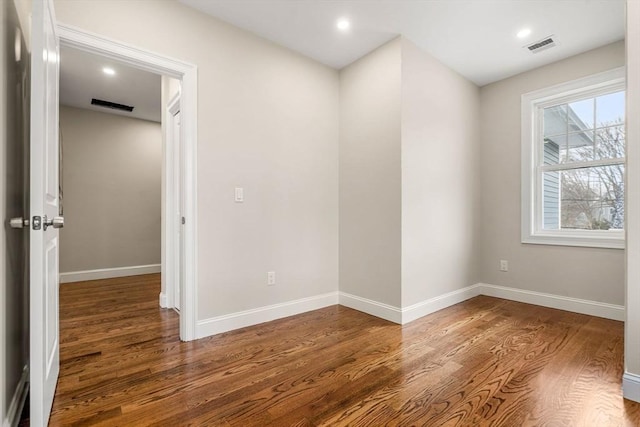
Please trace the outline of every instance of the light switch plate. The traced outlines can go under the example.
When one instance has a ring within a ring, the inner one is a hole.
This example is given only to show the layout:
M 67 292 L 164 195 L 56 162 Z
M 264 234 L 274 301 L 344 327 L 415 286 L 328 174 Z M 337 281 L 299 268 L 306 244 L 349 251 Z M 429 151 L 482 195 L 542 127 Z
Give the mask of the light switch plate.
M 236 202 L 240 203 L 244 201 L 244 193 L 243 188 L 239 187 L 236 187 L 235 190 L 235 202 Z

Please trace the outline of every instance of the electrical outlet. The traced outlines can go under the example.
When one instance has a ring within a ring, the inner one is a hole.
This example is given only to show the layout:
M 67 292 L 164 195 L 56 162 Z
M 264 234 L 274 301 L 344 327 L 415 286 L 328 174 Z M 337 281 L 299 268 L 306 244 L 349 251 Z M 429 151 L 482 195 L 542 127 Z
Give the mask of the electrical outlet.
M 500 271 L 504 272 L 508 272 L 508 261 L 506 260 L 500 260 Z
M 275 285 L 276 283 L 276 273 L 273 271 L 267 273 L 267 285 L 270 286 Z

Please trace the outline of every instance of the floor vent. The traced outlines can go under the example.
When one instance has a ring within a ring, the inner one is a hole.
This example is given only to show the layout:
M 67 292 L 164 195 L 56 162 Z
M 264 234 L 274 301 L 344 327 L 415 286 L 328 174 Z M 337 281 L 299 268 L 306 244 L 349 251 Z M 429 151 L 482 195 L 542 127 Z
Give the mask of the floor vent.
M 120 104 L 108 101 L 92 98 L 91 105 L 94 105 L 102 107 L 114 109 L 123 111 L 132 112 L 134 108 L 133 106 L 123 105 L 125 104 Z
M 556 43 L 552 36 L 548 36 L 548 37 L 527 46 L 526 47 L 529 51 L 533 53 L 537 53 L 539 52 L 550 48 L 556 46 Z

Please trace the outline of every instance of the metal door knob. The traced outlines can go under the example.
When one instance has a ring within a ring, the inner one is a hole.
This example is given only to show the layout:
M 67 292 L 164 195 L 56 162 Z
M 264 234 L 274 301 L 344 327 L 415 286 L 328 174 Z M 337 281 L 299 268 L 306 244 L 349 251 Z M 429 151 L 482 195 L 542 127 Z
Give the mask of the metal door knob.
M 43 227 L 45 231 L 50 226 L 57 229 L 64 227 L 64 218 L 59 216 L 54 217 L 50 219 L 45 215 L 43 219 Z
M 11 218 L 10 221 L 10 227 L 13 228 L 21 229 L 25 227 L 29 226 L 29 219 L 24 219 L 21 217 L 17 217 L 15 218 Z

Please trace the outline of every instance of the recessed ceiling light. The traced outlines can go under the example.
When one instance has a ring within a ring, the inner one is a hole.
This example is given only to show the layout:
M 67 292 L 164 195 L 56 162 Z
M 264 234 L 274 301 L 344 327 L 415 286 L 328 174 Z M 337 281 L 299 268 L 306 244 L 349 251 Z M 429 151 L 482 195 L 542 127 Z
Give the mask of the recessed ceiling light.
M 520 38 L 524 38 L 530 35 L 532 31 L 531 30 L 530 28 L 523 28 L 517 33 L 517 37 Z
M 111 68 L 107 67 L 105 67 L 102 69 L 103 73 L 104 73 L 108 75 L 115 75 L 115 70 Z
M 348 30 L 350 27 L 350 21 L 345 18 L 341 18 L 337 21 L 336 25 L 339 30 L 344 31 Z

